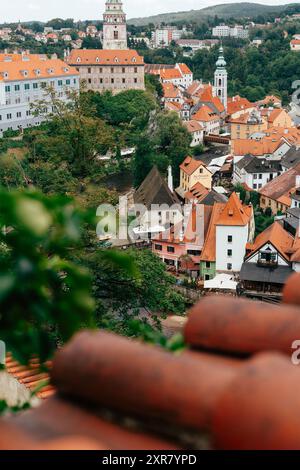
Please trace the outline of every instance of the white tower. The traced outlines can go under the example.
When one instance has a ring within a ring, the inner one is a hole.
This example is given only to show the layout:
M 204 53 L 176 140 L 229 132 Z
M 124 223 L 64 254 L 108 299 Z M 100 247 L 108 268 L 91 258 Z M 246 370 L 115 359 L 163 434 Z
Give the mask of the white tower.
M 123 11 L 123 5 L 122 0 L 106 0 L 106 8 L 105 12 L 103 16 L 103 49 L 108 50 L 122 50 L 127 49 L 127 34 L 126 19 L 126 15 Z
M 219 97 L 225 108 L 227 111 L 227 88 L 228 76 L 226 68 L 226 62 L 224 58 L 224 53 L 222 45 L 219 50 L 219 57 L 216 63 L 217 68 L 215 72 L 214 80 L 215 94 Z

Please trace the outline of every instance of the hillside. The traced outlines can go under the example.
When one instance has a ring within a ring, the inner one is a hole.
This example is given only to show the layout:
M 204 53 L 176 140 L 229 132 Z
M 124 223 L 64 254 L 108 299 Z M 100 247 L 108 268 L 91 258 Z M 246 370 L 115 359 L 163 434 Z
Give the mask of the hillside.
M 200 22 L 208 17 L 213 17 L 216 15 L 225 18 L 233 17 L 237 18 L 252 17 L 265 14 L 279 14 L 286 10 L 289 7 L 296 4 L 277 5 L 272 6 L 268 5 L 263 5 L 255 3 L 244 2 L 242 3 L 223 4 L 205 8 L 204 9 L 169 13 L 142 18 L 129 19 L 128 23 L 138 26 L 142 26 L 151 23 L 158 24 L 163 22 L 168 23 L 186 21 L 186 22 L 193 21 Z

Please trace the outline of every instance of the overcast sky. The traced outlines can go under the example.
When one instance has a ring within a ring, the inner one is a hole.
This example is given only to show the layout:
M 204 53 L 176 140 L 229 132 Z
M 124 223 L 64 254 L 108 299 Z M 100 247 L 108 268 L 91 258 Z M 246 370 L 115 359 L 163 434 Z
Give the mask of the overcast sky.
M 9 0 L 7 1 L 1 0 L 0 19 L 0 23 L 33 20 L 39 20 L 43 21 L 58 17 L 64 18 L 85 19 L 102 19 L 102 15 L 104 8 L 105 0 Z M 124 0 L 124 8 L 129 18 L 141 16 L 149 16 L 154 14 L 178 11 L 185 11 L 193 9 L 199 9 L 217 4 L 238 2 L 240 0 L 185 0 L 184 2 L 181 0 Z M 256 0 L 256 2 L 271 5 L 276 5 L 289 3 L 289 0 Z M 296 0 L 290 0 L 291 3 Z

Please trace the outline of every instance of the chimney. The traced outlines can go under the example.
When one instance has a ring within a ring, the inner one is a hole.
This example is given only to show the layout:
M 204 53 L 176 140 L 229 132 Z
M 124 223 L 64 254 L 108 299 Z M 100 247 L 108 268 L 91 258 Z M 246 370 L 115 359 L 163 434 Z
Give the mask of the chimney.
M 170 190 L 173 193 L 174 192 L 173 181 L 172 167 L 170 164 L 168 167 L 168 186 Z

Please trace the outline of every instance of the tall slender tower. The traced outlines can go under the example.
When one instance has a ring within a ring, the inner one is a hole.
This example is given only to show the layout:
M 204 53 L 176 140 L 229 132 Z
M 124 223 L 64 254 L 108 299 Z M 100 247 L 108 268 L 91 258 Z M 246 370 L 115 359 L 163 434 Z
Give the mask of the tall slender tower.
M 103 16 L 103 49 L 108 50 L 122 50 L 127 49 L 127 34 L 126 19 L 126 15 L 123 10 L 123 5 L 122 0 L 106 0 L 106 8 L 105 12 Z
M 214 79 L 215 94 L 219 97 L 225 108 L 227 111 L 227 96 L 228 76 L 226 68 L 226 62 L 224 58 L 224 53 L 222 45 L 219 50 L 219 57 L 216 63 L 217 68 L 216 69 Z

